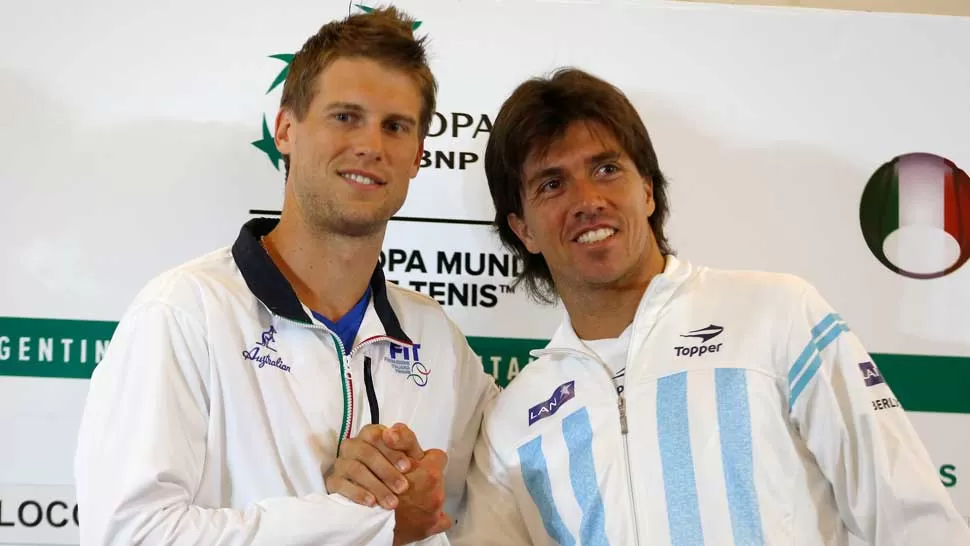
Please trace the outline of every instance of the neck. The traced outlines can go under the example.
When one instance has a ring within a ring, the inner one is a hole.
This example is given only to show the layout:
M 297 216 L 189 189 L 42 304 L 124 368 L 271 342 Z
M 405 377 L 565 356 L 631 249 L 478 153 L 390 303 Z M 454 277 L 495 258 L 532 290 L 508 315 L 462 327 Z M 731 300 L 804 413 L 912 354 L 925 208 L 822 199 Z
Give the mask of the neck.
M 284 214 L 276 228 L 263 239 L 263 244 L 271 258 L 291 285 L 299 299 L 311 309 L 333 321 L 339 320 L 355 305 L 366 290 L 378 261 L 383 240 L 383 230 L 373 235 L 354 237 L 331 233 L 312 233 L 298 221 Z
M 586 285 L 559 291 L 574 330 L 580 339 L 589 340 L 617 338 L 632 323 L 641 300 L 650 282 L 664 270 L 665 259 L 656 248 L 656 252 L 648 253 L 630 277 L 607 285 L 595 286 Z

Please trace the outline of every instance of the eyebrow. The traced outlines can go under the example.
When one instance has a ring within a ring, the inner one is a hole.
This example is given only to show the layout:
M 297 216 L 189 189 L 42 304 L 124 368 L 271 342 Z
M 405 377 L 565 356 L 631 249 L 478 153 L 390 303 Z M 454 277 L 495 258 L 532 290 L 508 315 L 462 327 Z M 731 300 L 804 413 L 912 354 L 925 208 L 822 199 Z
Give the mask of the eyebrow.
M 535 182 L 543 178 L 555 176 L 561 176 L 566 170 L 558 166 L 553 166 L 541 170 L 526 180 L 526 187 L 532 187 Z M 584 163 L 587 165 L 592 165 L 610 160 L 618 160 L 621 156 L 620 152 L 612 150 L 608 150 L 596 154 L 587 158 Z
M 329 111 L 336 110 L 347 110 L 357 112 L 364 112 L 367 110 L 362 106 L 356 103 L 344 102 L 333 102 L 326 105 L 325 110 Z M 417 125 L 417 120 L 413 117 L 405 114 L 393 113 L 386 116 L 386 119 L 406 123 L 413 125 Z
M 605 151 L 595 155 L 587 159 L 587 164 L 594 164 L 609 160 L 619 160 L 621 156 L 621 152 L 610 150 L 609 151 Z

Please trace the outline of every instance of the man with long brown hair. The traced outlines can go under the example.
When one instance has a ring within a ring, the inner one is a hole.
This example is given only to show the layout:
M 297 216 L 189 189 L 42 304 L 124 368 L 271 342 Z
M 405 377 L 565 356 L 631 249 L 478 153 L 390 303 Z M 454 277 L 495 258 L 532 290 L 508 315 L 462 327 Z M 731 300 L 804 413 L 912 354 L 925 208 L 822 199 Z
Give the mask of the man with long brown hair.
M 424 41 L 413 36 L 413 20 L 390 7 L 326 24 L 293 58 L 275 125 L 275 141 L 287 167 L 281 219 L 254 219 L 244 224 L 234 244 L 160 274 L 143 289 L 121 320 L 106 355 L 93 375 L 81 427 L 75 464 L 82 544 L 404 544 L 436 535 L 441 541 L 460 500 L 483 405 L 497 389 L 458 329 L 434 300 L 385 281 L 378 261 L 388 221 L 404 203 L 410 180 L 416 176 L 436 98 L 436 82 L 427 64 Z
M 503 104 L 493 125 L 484 161 L 500 239 L 526 263 L 520 278 L 537 299 L 562 301 L 567 313 L 553 338 L 487 410 L 468 483 L 468 513 L 460 517 L 451 543 L 462 546 L 565 545 L 751 545 L 846 546 L 851 533 L 876 546 L 969 546 L 970 532 L 951 502 L 916 432 L 859 339 L 811 284 L 795 276 L 766 272 L 717 270 L 674 256 L 663 231 L 667 210 L 667 185 L 645 125 L 625 94 L 604 80 L 575 68 L 523 82 Z

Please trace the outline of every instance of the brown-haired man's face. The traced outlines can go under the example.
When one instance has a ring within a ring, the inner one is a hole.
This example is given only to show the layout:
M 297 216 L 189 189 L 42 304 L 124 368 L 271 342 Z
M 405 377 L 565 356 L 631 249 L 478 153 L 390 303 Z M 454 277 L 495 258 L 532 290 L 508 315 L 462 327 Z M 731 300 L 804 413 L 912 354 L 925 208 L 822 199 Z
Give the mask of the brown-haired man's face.
M 292 112 L 283 109 L 277 118 L 276 141 L 280 152 L 290 156 L 290 171 L 286 191 L 290 192 L 309 228 L 314 231 L 352 235 L 367 235 L 384 228 L 390 217 L 400 209 L 406 197 L 410 180 L 417 174 L 423 149 L 418 123 L 422 102 L 419 88 L 413 77 L 404 71 L 388 67 L 374 60 L 362 58 L 337 58 L 317 76 L 315 95 L 303 120 L 298 120 Z
M 633 162 L 611 133 L 598 123 L 577 122 L 570 125 L 562 138 L 552 143 L 544 155 L 530 154 L 523 167 L 523 216 L 509 215 L 510 225 L 530 253 L 541 253 L 549 267 L 559 293 L 576 289 L 587 289 L 637 281 L 654 247 L 653 235 L 648 220 L 655 209 L 651 183 L 640 175 Z

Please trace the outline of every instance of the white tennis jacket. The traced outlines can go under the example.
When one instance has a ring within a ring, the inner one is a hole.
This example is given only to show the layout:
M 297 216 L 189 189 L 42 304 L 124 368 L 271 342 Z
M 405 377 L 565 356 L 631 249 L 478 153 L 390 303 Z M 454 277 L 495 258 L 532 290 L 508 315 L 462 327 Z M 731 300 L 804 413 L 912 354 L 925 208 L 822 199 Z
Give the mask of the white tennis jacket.
M 434 300 L 386 282 L 378 266 L 371 281 L 372 297 L 350 355 L 345 357 L 339 338 L 311 316 L 257 240 L 275 225 L 275 220 L 257 219 L 245 224 L 235 244 L 164 273 L 147 285 L 121 320 L 103 360 L 94 371 L 80 429 L 75 465 L 81 545 L 326 545 L 391 544 L 395 522 L 393 511 L 360 506 L 325 490 L 323 474 L 333 463 L 341 440 L 353 436 L 369 422 L 409 424 L 424 449 L 437 448 L 448 451 L 446 510 L 454 516 L 463 495 L 466 476 L 484 405 L 498 390 L 459 330 Z M 424 542 L 447 545 L 444 533 Z
M 857 337 L 811 286 L 796 277 L 778 274 L 720 271 L 695 266 L 670 256 L 664 273 L 650 283 L 635 315 L 626 368 L 625 391 L 619 396 L 606 366 L 577 339 L 567 318 L 551 341 L 487 410 L 469 481 L 469 506 L 452 539 L 452 544 L 483 546 L 515 545 L 652 546 L 844 546 L 850 532 L 877 546 L 970 546 L 970 531 L 952 504 L 936 470 L 902 408 Z

